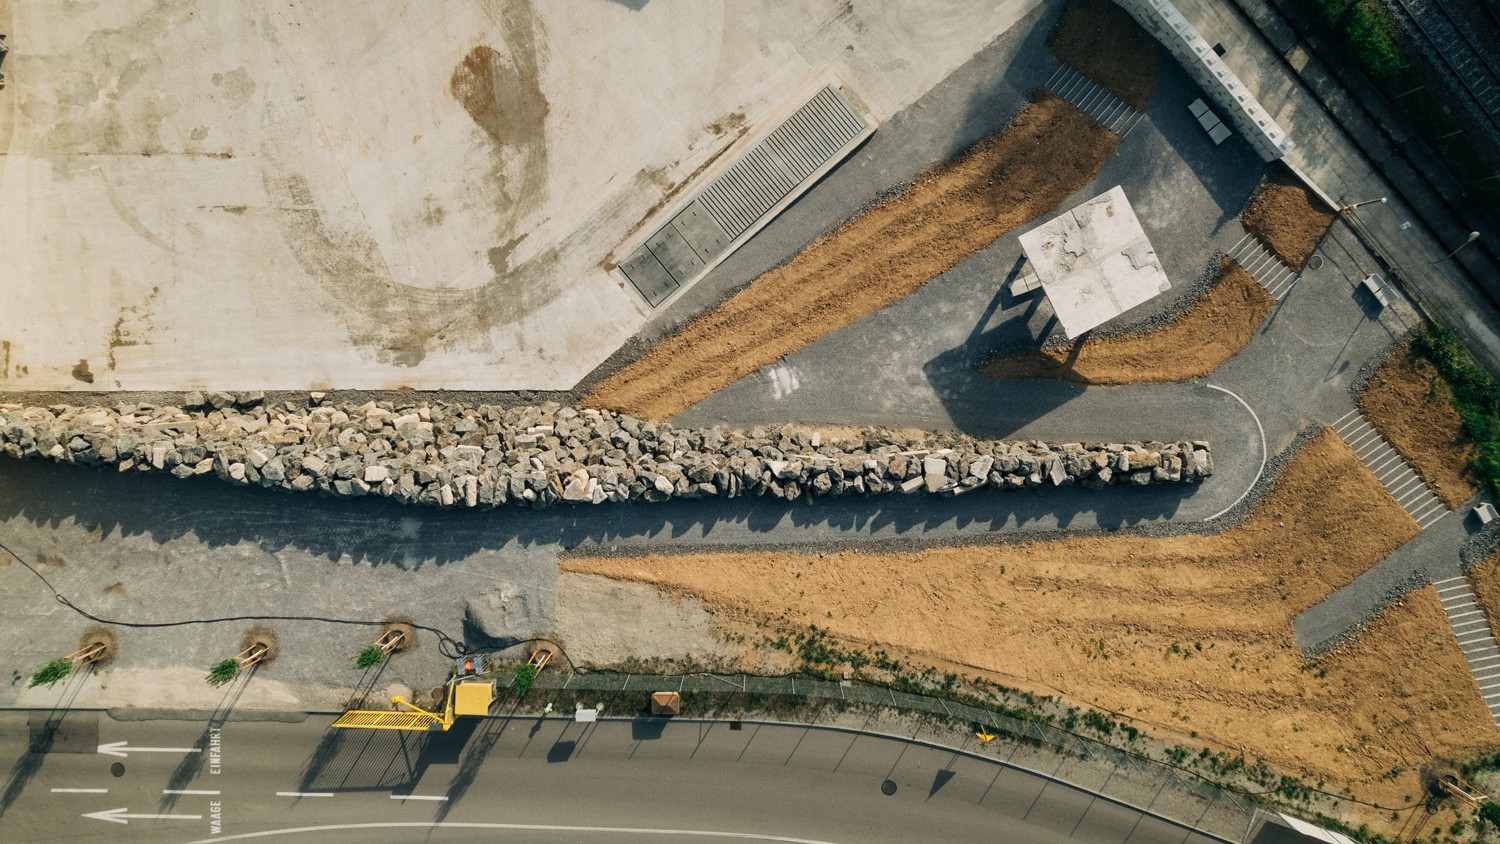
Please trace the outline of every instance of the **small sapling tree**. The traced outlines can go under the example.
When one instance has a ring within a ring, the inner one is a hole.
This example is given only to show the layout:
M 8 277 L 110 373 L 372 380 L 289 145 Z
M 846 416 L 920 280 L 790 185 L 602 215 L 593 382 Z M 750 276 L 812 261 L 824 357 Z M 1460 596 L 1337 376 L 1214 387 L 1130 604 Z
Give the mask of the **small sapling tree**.
M 539 667 L 529 663 L 519 667 L 516 673 L 513 688 L 518 696 L 523 695 L 532 687 L 539 671 Z
M 72 661 L 66 658 L 58 658 L 47 663 L 39 669 L 32 675 L 28 684 L 28 689 L 41 685 L 50 686 L 67 677 L 71 672 L 73 665 Z
M 228 658 L 213 665 L 205 679 L 210 686 L 217 687 L 230 683 L 240 675 L 240 661 L 235 658 Z
M 356 668 L 361 670 L 370 668 L 381 664 L 385 659 L 387 655 L 387 651 L 381 647 L 376 645 L 372 645 L 365 648 L 358 654 L 355 665 Z

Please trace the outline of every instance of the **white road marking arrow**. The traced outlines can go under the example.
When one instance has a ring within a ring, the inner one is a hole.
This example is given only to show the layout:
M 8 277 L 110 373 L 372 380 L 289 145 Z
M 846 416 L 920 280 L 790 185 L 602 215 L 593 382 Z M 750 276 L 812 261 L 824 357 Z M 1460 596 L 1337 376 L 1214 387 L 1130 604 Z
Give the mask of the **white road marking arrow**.
M 201 820 L 203 815 L 129 813 L 127 808 L 123 807 L 116 809 L 84 814 L 83 817 L 123 824 L 128 824 L 129 819 L 159 819 L 182 820 Z
M 100 745 L 96 748 L 98 753 L 112 756 L 127 757 L 130 752 L 176 753 L 200 753 L 202 748 L 176 748 L 154 747 L 130 747 L 126 741 L 121 741 Z

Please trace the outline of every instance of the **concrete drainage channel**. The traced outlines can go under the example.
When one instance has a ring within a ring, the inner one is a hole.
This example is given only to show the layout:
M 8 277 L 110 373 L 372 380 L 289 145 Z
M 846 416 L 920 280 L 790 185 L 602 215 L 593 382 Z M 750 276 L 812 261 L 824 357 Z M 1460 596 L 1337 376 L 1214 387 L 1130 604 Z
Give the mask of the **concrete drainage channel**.
M 779 125 L 710 180 L 620 264 L 620 271 L 653 309 L 703 276 L 839 163 L 876 130 L 873 118 L 855 108 L 840 87 L 829 83 Z

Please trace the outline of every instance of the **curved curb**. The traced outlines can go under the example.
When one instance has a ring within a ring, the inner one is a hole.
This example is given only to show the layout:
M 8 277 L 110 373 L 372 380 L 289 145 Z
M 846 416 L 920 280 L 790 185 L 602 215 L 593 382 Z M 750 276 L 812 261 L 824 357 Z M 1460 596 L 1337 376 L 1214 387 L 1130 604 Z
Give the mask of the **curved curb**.
M 1207 388 L 1225 393 L 1232 397 L 1242 405 L 1254 420 L 1260 437 L 1262 454 L 1260 466 L 1251 482 L 1234 502 L 1222 510 L 1205 518 L 1203 522 L 1210 522 L 1223 516 L 1239 505 L 1250 493 L 1260 481 L 1265 469 L 1268 459 L 1268 448 L 1264 428 L 1258 416 L 1248 403 L 1236 393 L 1225 388 L 1210 384 L 1204 384 Z

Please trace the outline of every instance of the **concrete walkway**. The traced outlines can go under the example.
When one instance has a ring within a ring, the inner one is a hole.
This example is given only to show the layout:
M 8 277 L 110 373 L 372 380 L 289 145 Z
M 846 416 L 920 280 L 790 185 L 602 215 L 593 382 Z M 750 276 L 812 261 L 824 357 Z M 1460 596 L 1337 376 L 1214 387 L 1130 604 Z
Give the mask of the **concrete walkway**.
M 1351 583 L 1335 591 L 1326 599 L 1301 613 L 1293 623 L 1298 644 L 1309 657 L 1322 654 L 1356 635 L 1366 622 L 1408 592 L 1437 580 L 1460 576 L 1459 551 L 1471 535 L 1469 514 L 1477 499 L 1417 535 Z
M 1297 144 L 1285 160 L 1336 207 L 1386 196 L 1389 204 L 1366 206 L 1354 212 L 1361 230 L 1425 309 L 1464 338 L 1477 358 L 1493 373 L 1500 373 L 1500 311 L 1476 286 L 1457 261 L 1443 259 L 1463 238 L 1464 222 L 1432 219 L 1447 212 L 1420 196 L 1403 194 L 1392 179 L 1408 168 L 1387 149 L 1379 170 L 1341 123 L 1357 124 L 1363 117 L 1353 99 L 1314 57 L 1265 0 L 1176 0 L 1177 7 L 1208 41 L 1225 47 L 1223 59 Z M 1336 120 L 1320 100 L 1349 103 Z M 1402 178 L 1399 183 L 1413 194 L 1421 188 L 1416 178 Z M 1366 145 L 1381 133 L 1372 123 L 1361 134 Z M 1435 229 L 1451 236 L 1440 242 Z

